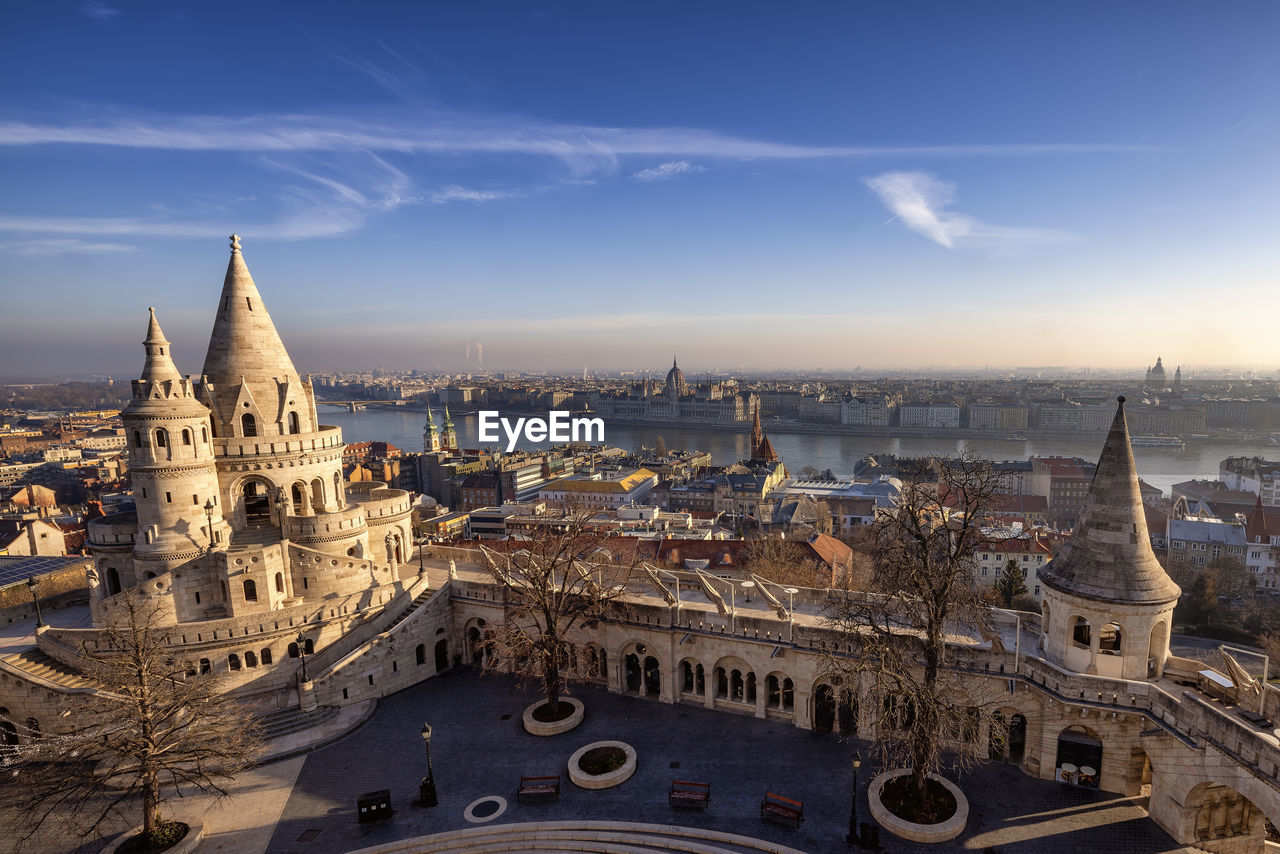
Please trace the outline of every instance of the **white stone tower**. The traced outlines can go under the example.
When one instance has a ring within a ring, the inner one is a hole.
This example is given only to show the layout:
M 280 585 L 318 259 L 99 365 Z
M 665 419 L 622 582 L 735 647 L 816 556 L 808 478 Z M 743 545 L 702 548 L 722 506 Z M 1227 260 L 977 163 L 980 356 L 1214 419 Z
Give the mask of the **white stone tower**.
M 1173 611 L 1181 591 L 1160 565 L 1151 547 L 1125 418 L 1122 395 L 1089 490 L 1087 504 L 1073 535 L 1056 557 L 1038 571 L 1044 586 L 1042 644 L 1049 660 L 1076 672 L 1137 680 L 1159 676 L 1169 655 L 1169 637 Z
M 140 378 L 132 382 L 132 400 L 122 413 L 128 441 L 128 463 L 133 483 L 137 518 L 137 534 L 133 552 L 135 571 L 132 578 L 122 577 L 119 581 L 127 587 L 158 576 L 228 541 L 229 527 L 224 520 L 213 449 L 209 410 L 195 398 L 192 379 L 181 376 L 172 359 L 169 346 L 152 309 L 145 342 L 146 361 Z M 119 591 L 113 581 L 108 587 L 108 594 Z

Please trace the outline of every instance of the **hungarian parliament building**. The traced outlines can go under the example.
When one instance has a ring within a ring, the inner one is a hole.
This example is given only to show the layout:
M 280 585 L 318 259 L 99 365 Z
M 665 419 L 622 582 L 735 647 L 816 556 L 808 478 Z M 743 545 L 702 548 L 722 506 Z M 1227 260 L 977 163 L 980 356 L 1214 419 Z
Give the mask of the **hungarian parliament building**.
M 678 421 L 696 423 L 743 423 L 751 421 L 759 401 L 755 393 L 738 393 L 719 383 L 709 381 L 699 386 L 689 386 L 675 359 L 666 377 L 665 383 L 655 390 L 650 381 L 643 382 L 638 390 L 623 395 L 594 392 L 589 396 L 589 406 L 592 412 L 606 418 L 623 421 Z

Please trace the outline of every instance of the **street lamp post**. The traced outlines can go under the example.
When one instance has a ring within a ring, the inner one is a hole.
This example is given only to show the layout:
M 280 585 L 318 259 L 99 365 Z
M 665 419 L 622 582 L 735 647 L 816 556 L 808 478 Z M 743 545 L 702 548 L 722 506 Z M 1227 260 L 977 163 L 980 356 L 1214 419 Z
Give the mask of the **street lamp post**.
M 212 518 L 214 509 L 214 505 L 211 498 L 206 500 L 203 509 L 207 519 L 208 543 L 206 554 L 212 551 L 212 547 L 214 542 L 214 533 L 212 525 Z
M 432 732 L 432 728 L 429 724 L 424 722 L 421 734 L 425 746 L 427 759 L 427 776 L 423 778 L 420 784 L 420 797 L 421 805 L 425 807 L 433 807 L 438 805 L 438 797 L 434 780 L 430 749 Z
M 37 620 L 36 629 L 47 626 L 43 620 L 38 593 L 38 583 L 32 573 L 26 583 L 33 597 L 35 612 Z
M 301 682 L 305 682 L 309 681 L 306 665 L 306 637 L 304 633 L 300 631 L 295 638 L 301 659 Z
M 423 544 L 419 541 L 418 548 L 419 570 L 419 575 L 420 577 L 425 575 L 424 552 Z
M 857 809 L 858 775 L 861 762 L 860 755 L 855 753 L 851 761 L 853 773 L 853 790 L 848 832 L 846 836 L 846 843 L 859 848 L 857 834 Z

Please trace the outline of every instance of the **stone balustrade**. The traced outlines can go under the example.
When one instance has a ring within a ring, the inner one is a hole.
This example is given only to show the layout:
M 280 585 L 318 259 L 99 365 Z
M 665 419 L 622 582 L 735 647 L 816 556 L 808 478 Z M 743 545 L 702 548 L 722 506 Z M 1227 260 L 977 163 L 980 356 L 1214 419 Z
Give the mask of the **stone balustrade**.
M 216 457 L 231 459 L 276 456 L 293 452 L 298 454 L 342 449 L 343 445 L 340 428 L 322 425 L 318 432 L 267 437 L 216 437 L 212 440 Z

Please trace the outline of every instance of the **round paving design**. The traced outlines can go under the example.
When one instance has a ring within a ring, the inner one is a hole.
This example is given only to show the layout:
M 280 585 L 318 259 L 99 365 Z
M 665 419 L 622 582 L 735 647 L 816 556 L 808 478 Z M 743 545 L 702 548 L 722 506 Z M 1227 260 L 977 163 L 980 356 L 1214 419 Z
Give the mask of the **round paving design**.
M 482 823 L 490 821 L 502 815 L 508 806 L 505 798 L 498 796 L 491 795 L 479 798 L 468 805 L 463 814 L 464 819 L 471 823 Z

